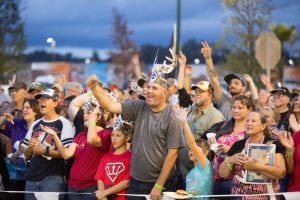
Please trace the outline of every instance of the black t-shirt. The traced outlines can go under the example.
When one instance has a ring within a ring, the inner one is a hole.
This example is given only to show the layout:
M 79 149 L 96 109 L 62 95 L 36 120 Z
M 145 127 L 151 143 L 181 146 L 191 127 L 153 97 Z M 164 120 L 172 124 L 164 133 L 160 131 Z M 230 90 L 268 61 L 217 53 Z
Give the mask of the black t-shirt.
M 288 110 L 288 111 L 281 113 L 280 114 L 280 118 L 279 122 L 277 126 L 277 128 L 281 128 L 281 126 L 284 126 L 284 129 L 287 131 L 289 131 L 290 127 L 289 126 L 289 117 L 291 113 L 291 109 Z
M 248 138 L 248 137 L 244 139 L 236 142 L 234 143 L 227 153 L 227 156 L 231 156 L 237 153 L 238 153 L 242 152 L 245 146 L 246 142 Z M 284 154 L 285 150 L 285 149 L 282 145 L 278 140 L 275 140 L 268 136 L 265 136 L 263 143 L 264 144 L 265 144 L 269 141 L 274 141 L 271 143 L 276 145 L 276 149 L 275 151 L 276 153 L 280 153 Z

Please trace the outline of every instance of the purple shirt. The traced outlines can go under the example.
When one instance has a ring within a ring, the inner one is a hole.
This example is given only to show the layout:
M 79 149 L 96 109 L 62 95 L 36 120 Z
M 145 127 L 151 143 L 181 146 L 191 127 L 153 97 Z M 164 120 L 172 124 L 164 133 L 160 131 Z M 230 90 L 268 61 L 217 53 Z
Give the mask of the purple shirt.
M 10 123 L 11 122 L 6 122 L 5 124 L 5 128 L 4 132 L 6 136 L 7 136 L 11 139 L 12 143 L 13 146 L 17 140 L 18 141 L 19 141 L 24 139 L 28 130 L 27 123 L 23 118 L 19 119 L 14 119 L 14 124 Z M 17 150 L 13 148 L 13 152 L 15 152 Z

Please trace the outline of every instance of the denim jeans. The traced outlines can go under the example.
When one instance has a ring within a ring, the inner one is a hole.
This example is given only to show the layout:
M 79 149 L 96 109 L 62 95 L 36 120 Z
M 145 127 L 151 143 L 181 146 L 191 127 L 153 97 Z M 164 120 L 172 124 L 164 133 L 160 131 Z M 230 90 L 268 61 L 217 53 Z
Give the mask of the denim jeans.
M 78 193 L 76 194 L 69 194 L 68 196 L 68 200 L 97 200 L 96 196 L 95 196 L 94 192 L 96 192 L 98 188 L 97 187 L 97 186 L 92 187 L 84 189 L 79 189 L 81 190 L 70 188 L 72 187 L 68 186 L 68 192 L 73 193 Z M 82 193 L 93 193 L 89 195 L 87 194 L 80 194 Z
M 280 192 L 287 192 L 288 187 L 290 179 L 290 174 L 286 174 L 281 180 L 280 178 Z
M 231 189 L 233 186 L 232 181 L 230 180 L 217 180 L 214 182 L 214 186 L 213 193 L 216 195 L 231 194 Z
M 25 191 L 44 192 L 60 192 L 62 191 L 63 177 L 56 175 L 52 175 L 54 176 L 47 176 L 40 181 L 37 182 L 27 181 L 26 180 Z M 25 200 L 36 200 L 34 194 L 25 194 Z M 45 194 L 45 199 L 50 199 L 49 195 Z M 55 198 L 51 198 L 51 200 L 53 199 Z M 57 197 L 56 199 L 58 199 Z

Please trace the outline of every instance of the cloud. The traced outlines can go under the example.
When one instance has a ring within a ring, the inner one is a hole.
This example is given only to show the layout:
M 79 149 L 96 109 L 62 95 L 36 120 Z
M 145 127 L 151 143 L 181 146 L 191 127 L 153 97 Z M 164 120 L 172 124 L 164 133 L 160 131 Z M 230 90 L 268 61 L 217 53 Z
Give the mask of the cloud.
M 176 21 L 176 11 L 177 9 L 175 0 L 120 0 L 106 1 L 84 0 L 37 0 L 22 0 L 21 4 L 24 9 L 23 16 L 26 22 L 26 35 L 28 39 L 28 46 L 48 46 L 45 42 L 46 38 L 50 36 L 55 38 L 58 46 L 94 48 L 109 48 L 113 46 L 109 35 L 111 31 L 113 19 L 112 9 L 115 7 L 124 15 L 128 22 L 129 28 L 134 31 L 133 40 L 140 44 L 148 43 L 165 45 L 169 43 L 173 25 Z M 182 22 L 181 32 L 182 42 L 190 38 L 203 39 L 210 41 L 215 41 L 222 37 L 224 26 L 223 21 L 228 13 L 224 11 L 219 0 L 215 1 L 209 0 L 181 0 Z M 299 5 L 298 0 L 291 0 L 287 1 L 275 0 L 274 18 L 277 21 L 297 24 L 299 28 L 299 22 L 296 16 L 299 16 Z

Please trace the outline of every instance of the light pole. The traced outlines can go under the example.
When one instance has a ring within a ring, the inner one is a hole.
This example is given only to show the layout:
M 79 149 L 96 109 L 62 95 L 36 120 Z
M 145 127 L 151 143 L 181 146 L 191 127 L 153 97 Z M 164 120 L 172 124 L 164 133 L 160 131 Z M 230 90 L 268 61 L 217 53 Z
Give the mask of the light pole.
M 48 37 L 46 41 L 47 41 L 47 44 L 48 42 L 51 46 L 52 52 L 52 61 L 55 61 L 55 54 L 56 42 L 54 38 L 50 37 Z

